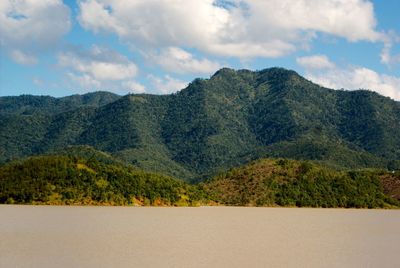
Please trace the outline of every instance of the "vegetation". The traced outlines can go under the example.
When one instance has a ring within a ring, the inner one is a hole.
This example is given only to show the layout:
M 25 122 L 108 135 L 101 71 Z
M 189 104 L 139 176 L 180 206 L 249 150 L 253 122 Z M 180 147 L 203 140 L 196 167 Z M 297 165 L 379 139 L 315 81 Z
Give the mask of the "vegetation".
M 10 168 L 24 157 L 47 154 L 63 155 L 77 165 L 75 160 L 88 159 L 86 154 L 92 154 L 89 146 L 106 153 L 97 154 L 86 165 L 91 168 L 97 158 L 101 169 L 97 174 L 102 178 L 102 169 L 120 167 L 124 170 L 132 165 L 141 170 L 142 174 L 156 173 L 190 182 L 200 182 L 230 169 L 260 158 L 278 157 L 312 161 L 337 170 L 368 168 L 380 168 L 392 171 L 400 169 L 400 103 L 366 90 L 350 91 L 333 90 L 321 87 L 306 80 L 295 72 L 279 68 L 272 68 L 254 72 L 247 70 L 235 70 L 224 68 L 215 73 L 210 79 L 196 79 L 186 88 L 175 94 L 161 96 L 145 94 L 121 96 L 106 92 L 98 92 L 61 98 L 38 96 L 0 97 L 0 164 L 7 163 L 2 169 Z M 362 175 L 367 181 L 372 179 L 368 173 Z M 349 174 L 336 177 L 351 178 Z M 90 195 L 97 202 L 103 202 Z M 110 182 L 108 189 L 114 185 Z
M 295 72 L 279 68 L 272 68 L 254 72 L 224 68 L 215 73 L 210 79 L 196 79 L 180 92 L 169 95 L 157 95 L 141 94 L 121 96 L 106 92 L 98 92 L 61 98 L 24 95 L 17 97 L 0 97 L 0 203 L 61 204 L 160 205 L 193 205 L 213 203 L 229 205 L 260 206 L 357 207 L 399 207 L 400 188 L 400 103 L 366 90 L 346 91 L 323 88 L 306 80 Z M 272 157 L 280 160 L 264 159 L 239 168 L 235 168 L 255 160 Z
M 188 181 L 200 181 L 232 168 L 263 157 L 279 157 L 318 161 L 329 166 L 343 169 L 373 167 L 395 170 L 400 168 L 400 103 L 368 91 L 337 91 L 323 88 L 308 81 L 294 72 L 279 68 L 271 68 L 256 72 L 245 70 L 235 71 L 224 67 L 209 79 L 196 79 L 186 88 L 175 94 L 161 96 L 144 94 L 120 96 L 105 92 L 99 92 L 62 98 L 39 96 L 0 97 L 0 164 L 30 156 L 58 151 L 72 145 L 88 145 L 111 154 L 123 161 L 150 172 L 160 173 Z
M 115 101 L 121 97 L 109 92 L 103 92 L 98 92 L 90 93 L 83 95 L 74 95 L 66 97 L 58 98 L 47 96 L 38 96 L 26 95 L 7 97 L 0 97 L 0 113 L 3 115 L 7 114 L 16 115 L 56 114 L 74 110 L 81 107 L 99 107 Z
M 66 204 L 87 205 L 91 204 L 112 205 L 164 205 L 181 206 L 198 205 L 201 195 L 194 187 L 175 179 L 161 175 L 143 172 L 131 166 L 123 165 L 101 153 L 92 150 L 92 155 L 75 157 L 71 151 L 64 155 L 53 155 L 32 157 L 22 161 L 18 161 L 6 164 L 0 167 L 0 203 L 23 204 Z
M 180 206 L 192 206 L 216 204 L 222 205 L 261 206 L 338 207 L 377 208 L 400 207 L 400 172 L 394 172 L 372 169 L 353 171 L 338 171 L 312 162 L 281 159 L 262 159 L 242 167 L 233 169 L 205 182 L 194 185 L 162 175 L 146 172 L 119 160 L 106 153 L 95 150 L 88 146 L 68 147 L 65 151 L 45 155 L 32 157 L 0 166 L 0 203 L 17 204 L 89 205 Z
M 229 205 L 252 206 L 284 206 L 313 207 L 378 208 L 399 206 L 400 174 L 379 170 L 338 171 L 311 162 L 282 159 L 262 159 L 240 168 L 236 168 L 211 180 L 202 185 L 211 200 Z

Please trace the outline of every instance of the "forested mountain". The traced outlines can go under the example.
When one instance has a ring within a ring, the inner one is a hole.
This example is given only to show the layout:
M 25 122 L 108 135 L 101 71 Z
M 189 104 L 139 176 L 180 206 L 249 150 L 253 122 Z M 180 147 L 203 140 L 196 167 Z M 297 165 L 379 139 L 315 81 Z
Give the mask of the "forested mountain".
M 281 157 L 316 160 L 326 165 L 339 168 L 378 167 L 396 169 L 400 168 L 400 103 L 366 90 L 353 91 L 333 90 L 321 87 L 299 76 L 296 72 L 278 68 L 272 68 L 254 72 L 247 70 L 234 70 L 225 68 L 220 70 L 209 79 L 196 79 L 186 88 L 175 94 L 167 95 L 154 95 L 142 94 L 119 96 L 104 92 L 93 93 L 62 98 L 27 96 L 0 98 L 0 162 L 6 162 L 27 156 L 58 151 L 70 145 L 89 145 L 99 150 L 105 151 L 124 162 L 133 164 L 145 170 L 161 173 L 189 181 L 203 179 L 258 158 L 267 157 Z
M 37 96 L 27 95 L 4 97 L 0 97 L 0 115 L 10 114 L 28 115 L 37 114 L 57 114 L 63 112 L 74 110 L 83 106 L 94 107 L 102 106 L 118 99 L 121 96 L 108 92 L 100 92 L 89 93 L 82 95 L 73 95 L 60 98 L 56 98 L 49 96 Z

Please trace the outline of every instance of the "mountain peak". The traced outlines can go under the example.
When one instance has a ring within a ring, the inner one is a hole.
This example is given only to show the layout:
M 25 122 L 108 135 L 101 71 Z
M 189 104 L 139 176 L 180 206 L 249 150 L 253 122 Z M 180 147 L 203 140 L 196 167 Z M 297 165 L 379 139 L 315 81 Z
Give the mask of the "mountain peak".
M 236 71 L 237 70 L 226 67 L 224 67 L 220 69 L 213 74 L 212 77 L 215 77 L 221 75 L 231 75 L 236 73 Z
M 0 162 L 61 148 L 70 145 L 89 145 L 98 150 L 106 151 L 148 170 L 159 172 L 186 179 L 204 177 L 263 156 L 274 156 L 320 160 L 336 166 L 349 167 L 377 166 L 384 167 L 391 161 L 397 165 L 400 161 L 400 106 L 392 100 L 364 92 L 330 90 L 316 85 L 290 70 L 275 67 L 256 71 L 222 68 L 209 79 L 196 79 L 185 89 L 176 94 L 164 95 L 135 94 L 122 97 L 99 92 L 88 95 L 59 98 L 20 97 L 0 98 Z

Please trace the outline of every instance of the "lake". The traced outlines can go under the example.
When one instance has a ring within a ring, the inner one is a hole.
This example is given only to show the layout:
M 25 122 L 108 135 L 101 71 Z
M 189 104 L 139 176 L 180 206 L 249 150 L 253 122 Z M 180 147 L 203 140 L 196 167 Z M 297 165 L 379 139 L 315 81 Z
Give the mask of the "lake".
M 400 210 L 315 209 L 281 208 L 206 207 L 192 208 L 120 207 L 11 206 L 1 205 L 0 210 L 0 267 L 400 267 Z

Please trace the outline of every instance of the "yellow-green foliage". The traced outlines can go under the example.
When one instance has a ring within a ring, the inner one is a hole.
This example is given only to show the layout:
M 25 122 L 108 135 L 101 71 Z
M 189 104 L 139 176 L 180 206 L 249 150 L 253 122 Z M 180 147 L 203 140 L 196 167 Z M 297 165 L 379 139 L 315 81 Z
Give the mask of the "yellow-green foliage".
M 96 186 L 101 189 L 105 189 L 109 184 L 110 183 L 106 180 L 102 178 L 100 179 L 95 181 Z
M 82 163 L 77 163 L 76 166 L 78 170 L 84 170 L 92 173 L 96 173 L 93 169 L 89 168 L 86 164 Z
M 212 200 L 225 204 L 231 205 L 254 206 L 286 206 L 329 207 L 358 207 L 368 208 L 398 206 L 399 202 L 386 194 L 381 181 L 382 174 L 375 170 L 345 171 L 339 171 L 321 166 L 311 162 L 282 159 L 262 159 L 254 162 L 246 166 L 234 169 L 213 179 L 204 186 Z
M 144 172 L 131 166 L 119 164 L 107 158 L 105 162 L 97 161 L 95 157 L 77 158 L 73 156 L 58 156 L 54 155 L 29 158 L 23 161 L 10 163 L 0 167 L 0 203 L 70 205 L 120 205 L 143 206 L 198 206 L 203 204 L 214 205 L 269 206 L 345 207 L 373 208 L 378 207 L 399 207 L 400 189 L 400 174 L 381 170 L 338 171 L 312 162 L 281 159 L 262 159 L 242 167 L 233 169 L 208 181 L 194 186 L 166 176 Z
M 58 156 L 54 155 L 29 158 L 21 162 L 10 163 L 0 167 L 0 203 L 39 204 L 74 204 L 91 205 L 95 204 L 110 205 L 154 205 L 158 206 L 171 205 L 190 205 L 196 198 L 196 191 L 190 190 L 195 187 L 166 176 L 144 172 L 130 166 L 125 166 L 120 164 L 99 162 L 95 158 L 83 159 L 78 159 L 72 156 Z

